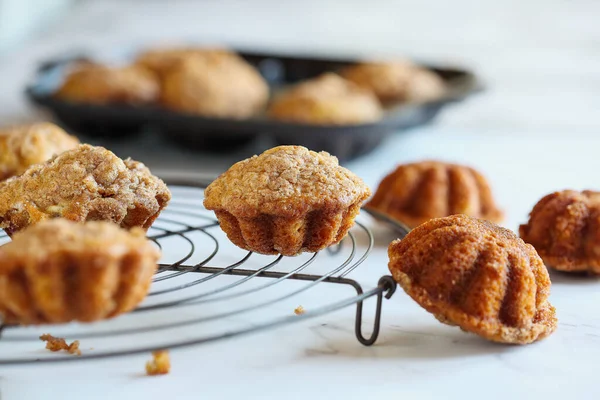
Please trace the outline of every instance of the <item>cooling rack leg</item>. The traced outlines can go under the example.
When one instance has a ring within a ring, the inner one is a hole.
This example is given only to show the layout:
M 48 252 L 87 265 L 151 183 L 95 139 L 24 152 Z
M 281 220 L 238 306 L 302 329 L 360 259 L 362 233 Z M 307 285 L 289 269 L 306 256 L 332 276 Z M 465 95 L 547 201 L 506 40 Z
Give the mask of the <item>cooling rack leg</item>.
M 377 299 L 375 315 L 374 326 L 371 335 L 367 338 L 363 335 L 362 328 L 363 302 L 357 303 L 356 319 L 355 326 L 355 333 L 357 338 L 360 343 L 366 346 L 370 346 L 375 343 L 379 335 L 382 309 L 382 301 L 384 294 L 386 299 L 388 299 L 392 296 L 396 289 L 396 283 L 391 276 L 384 276 L 378 281 L 378 286 L 381 290 L 377 294 Z

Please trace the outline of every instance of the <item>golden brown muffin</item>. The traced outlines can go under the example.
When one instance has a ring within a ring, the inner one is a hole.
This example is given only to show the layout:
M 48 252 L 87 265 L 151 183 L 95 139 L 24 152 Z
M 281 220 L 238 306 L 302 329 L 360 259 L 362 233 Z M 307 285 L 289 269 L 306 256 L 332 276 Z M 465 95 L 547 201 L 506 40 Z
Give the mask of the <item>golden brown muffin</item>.
M 79 144 L 79 140 L 75 137 L 68 134 L 56 125 L 49 123 L 36 123 L 32 124 L 14 126 L 3 129 L 0 129 L 0 180 L 6 179 L 12 176 L 21 174 L 30 166 L 36 164 L 41 163 L 49 159 L 53 156 L 75 147 Z
M 256 69 L 241 58 L 230 56 L 211 56 L 209 57 L 191 57 L 184 60 L 169 70 L 163 80 L 162 104 L 171 110 L 213 117 L 247 118 L 260 112 L 268 102 L 269 88 L 266 82 Z
M 434 161 L 424 161 L 415 163 L 405 164 L 399 166 L 382 180 L 375 194 L 366 206 L 386 214 L 404 223 L 412 228 L 430 219 L 457 214 L 464 214 L 494 222 L 502 221 L 502 213 L 496 206 L 488 183 L 482 175 L 472 168 L 465 166 Z
M 316 78 L 300 83 L 283 92 L 274 99 L 268 110 L 268 116 L 272 119 L 297 123 L 321 125 L 348 125 L 368 123 L 379 120 L 382 116 L 383 111 L 376 97 L 371 93 L 333 73 L 325 73 Z
M 364 88 L 373 91 L 382 103 L 387 104 L 406 101 L 417 102 L 432 100 L 443 96 L 445 89 L 444 81 L 436 74 L 405 60 L 393 62 L 378 62 L 362 63 L 348 67 L 341 71 L 343 77 Z
M 586 190 L 581 192 L 572 190 L 566 190 L 547 195 L 536 204 L 530 214 L 530 218 L 527 224 L 521 225 L 519 230 L 521 238 L 535 247 L 547 266 L 558 270 L 570 272 L 587 272 L 600 275 L 600 192 Z
M 197 57 L 226 57 L 237 58 L 238 56 L 226 49 L 214 48 L 177 47 L 176 47 L 170 48 L 160 48 L 150 49 L 139 54 L 134 64 L 147 68 L 162 77 L 180 63 L 190 58 Z
M 352 226 L 362 203 L 369 196 L 370 191 L 360 178 L 338 164 L 338 159 L 325 152 L 316 153 L 300 146 L 280 146 L 268 150 L 260 155 L 238 162 L 206 188 L 204 204 L 207 209 L 214 210 L 223 230 L 234 244 L 244 249 L 264 254 L 279 254 L 291 256 L 304 251 L 315 252 L 342 240 Z
M 432 314 L 441 322 L 458 326 L 463 330 L 477 334 L 489 340 L 503 343 L 526 344 L 542 339 L 554 332 L 557 325 L 554 307 L 548 301 L 551 284 L 546 268 L 533 247 L 525 243 L 512 232 L 488 222 L 463 215 L 458 215 L 431 220 L 411 231 L 404 239 L 393 241 L 389 247 L 389 268 L 395 279 L 412 299 Z
M 152 277 L 156 270 L 160 253 L 145 236 L 144 231 L 139 228 L 126 231 L 111 223 L 99 221 L 80 224 L 63 219 L 55 219 L 42 222 L 14 235 L 13 241 L 0 247 L 0 314 L 6 324 L 31 324 L 64 323 L 72 321 L 89 322 L 112 317 L 131 310 L 146 296 Z
M 103 148 L 86 145 L 81 145 L 74 149 L 63 153 L 44 163 L 32 166 L 23 174 L 0 183 L 0 227 L 10 235 L 28 226 L 49 218 L 60 217 L 79 222 L 94 220 L 104 220 L 114 222 L 124 228 L 139 227 L 148 229 L 171 198 L 170 192 L 162 180 L 152 175 L 144 165 L 130 159 L 123 161 L 111 152 Z
M 55 94 L 56 97 L 66 101 L 99 104 L 119 103 L 136 104 L 154 103 L 158 98 L 160 93 L 160 84 L 155 74 L 148 70 L 139 66 L 111 67 L 87 63 L 78 65 L 67 76 L 64 82 Z

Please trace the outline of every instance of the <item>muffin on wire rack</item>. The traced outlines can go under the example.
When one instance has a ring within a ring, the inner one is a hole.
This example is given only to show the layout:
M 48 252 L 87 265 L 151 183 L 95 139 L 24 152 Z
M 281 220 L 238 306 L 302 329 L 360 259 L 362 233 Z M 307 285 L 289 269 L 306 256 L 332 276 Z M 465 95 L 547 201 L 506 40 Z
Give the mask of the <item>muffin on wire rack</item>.
M 103 220 L 115 223 L 124 228 L 140 227 L 147 231 L 172 196 L 164 182 L 155 176 L 142 164 L 131 159 L 123 160 L 105 148 L 86 145 L 81 145 L 76 148 L 63 153 L 42 164 L 36 164 L 20 175 L 0 183 L 0 227 L 10 235 L 28 226 L 47 219 L 60 217 L 79 222 L 94 220 Z
M 38 224 L 15 234 L 12 241 L 0 247 L 0 317 L 4 323 L 25 325 L 65 323 L 73 321 L 90 322 L 113 317 L 132 310 L 146 297 L 161 252 L 146 237 L 141 227 L 126 231 L 109 222 L 95 221 L 81 224 L 62 219 L 53 219 Z
M 403 239 L 392 242 L 389 247 L 389 268 L 394 278 L 411 298 L 442 322 L 451 325 L 457 325 L 463 330 L 474 333 L 492 341 L 505 343 L 526 344 L 545 338 L 554 332 L 557 326 L 555 310 L 548 300 L 551 284 L 546 268 L 533 247 L 525 243 L 512 232 L 486 221 L 462 215 L 430 220 L 413 230 Z
M 338 159 L 325 152 L 316 153 L 300 146 L 279 146 L 235 164 L 206 188 L 204 204 L 207 209 L 214 210 L 222 228 L 233 243 L 244 249 L 264 254 L 279 254 L 291 256 L 304 252 L 315 252 L 341 241 L 352 226 L 363 202 L 370 194 L 369 189 L 360 178 L 338 164 Z
M 528 223 L 520 226 L 519 232 L 522 239 L 534 246 L 548 267 L 565 272 L 585 272 L 600 275 L 600 192 L 587 190 L 581 192 L 572 190 L 565 190 L 550 194 L 544 197 L 536 204 L 531 212 Z
M 35 123 L 24 125 L 18 125 L 0 129 L 0 181 L 15 175 L 19 175 L 32 165 L 44 162 L 53 156 L 74 148 L 79 144 L 79 140 L 75 137 L 68 134 L 56 125 L 49 123 Z

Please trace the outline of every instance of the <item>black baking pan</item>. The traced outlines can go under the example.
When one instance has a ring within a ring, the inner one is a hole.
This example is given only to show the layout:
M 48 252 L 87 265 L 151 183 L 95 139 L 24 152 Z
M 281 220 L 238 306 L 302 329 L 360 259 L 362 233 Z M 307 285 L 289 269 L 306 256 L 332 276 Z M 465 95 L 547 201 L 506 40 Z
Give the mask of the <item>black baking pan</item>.
M 446 96 L 435 101 L 419 104 L 402 104 L 388 109 L 380 121 L 360 125 L 330 126 L 311 125 L 274 121 L 262 116 L 241 120 L 222 118 L 212 118 L 169 111 L 155 106 L 97 105 L 66 102 L 53 97 L 53 93 L 61 83 L 66 68 L 71 62 L 93 58 L 79 56 L 52 60 L 41 65 L 33 82 L 26 88 L 26 94 L 32 102 L 49 110 L 66 128 L 86 135 L 118 137 L 134 134 L 149 126 L 156 128 L 170 140 L 187 147 L 196 147 L 203 150 L 228 150 L 248 142 L 260 135 L 269 136 L 275 144 L 289 144 L 302 145 L 316 151 L 325 150 L 343 160 L 348 160 L 373 150 L 388 135 L 396 131 L 401 131 L 430 122 L 445 105 L 462 100 L 482 89 L 474 73 L 461 69 L 426 66 L 445 80 L 448 90 Z M 274 90 L 306 79 L 356 63 L 352 60 L 330 59 L 243 52 L 237 53 L 258 69 Z

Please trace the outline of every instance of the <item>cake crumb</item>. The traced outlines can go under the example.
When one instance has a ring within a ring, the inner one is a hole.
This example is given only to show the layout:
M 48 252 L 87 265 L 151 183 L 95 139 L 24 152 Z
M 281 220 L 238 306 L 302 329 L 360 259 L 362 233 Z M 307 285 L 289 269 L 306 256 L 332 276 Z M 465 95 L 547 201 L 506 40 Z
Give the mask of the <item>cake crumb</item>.
M 79 356 L 82 354 L 79 346 L 80 344 L 78 340 L 73 341 L 71 344 L 67 344 L 64 338 L 60 338 L 54 337 L 49 334 L 42 334 L 39 339 L 46 342 L 46 349 L 47 349 L 53 352 L 57 352 L 63 350 L 67 351 L 70 354 L 74 354 Z
M 169 374 L 171 365 L 170 362 L 169 354 L 167 350 L 160 350 L 152 352 L 153 360 L 146 362 L 146 371 L 147 375 L 151 376 L 156 375 L 160 375 Z
M 298 306 L 295 310 L 294 308 L 294 312 L 296 315 L 300 315 L 305 313 L 305 310 L 302 305 Z

